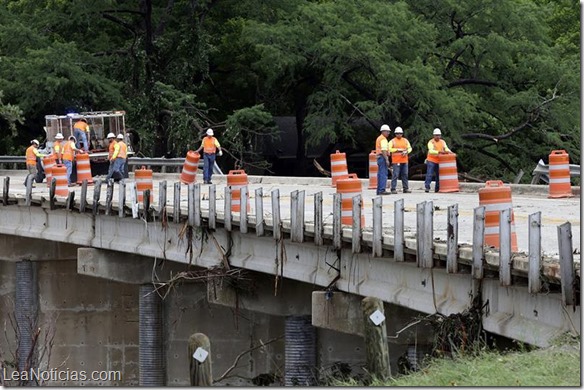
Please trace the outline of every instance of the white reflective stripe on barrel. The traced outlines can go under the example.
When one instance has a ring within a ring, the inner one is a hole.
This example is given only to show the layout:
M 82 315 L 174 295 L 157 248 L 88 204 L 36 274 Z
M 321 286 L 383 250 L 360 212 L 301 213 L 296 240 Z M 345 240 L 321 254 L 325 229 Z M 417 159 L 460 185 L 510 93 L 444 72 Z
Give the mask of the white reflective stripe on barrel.
M 549 181 L 551 183 L 570 183 L 570 178 L 551 178 L 550 176 Z
M 346 165 L 346 161 L 331 161 L 331 166 L 344 165 Z
M 549 166 L 549 170 L 551 171 L 568 170 L 569 172 L 569 164 L 561 164 L 555 165 L 550 164 Z
M 442 180 L 453 180 L 458 178 L 458 175 L 446 175 L 442 174 L 439 179 Z
M 439 165 L 440 168 L 443 168 L 456 167 L 456 163 L 454 162 L 446 162 L 442 163 L 442 161 Z

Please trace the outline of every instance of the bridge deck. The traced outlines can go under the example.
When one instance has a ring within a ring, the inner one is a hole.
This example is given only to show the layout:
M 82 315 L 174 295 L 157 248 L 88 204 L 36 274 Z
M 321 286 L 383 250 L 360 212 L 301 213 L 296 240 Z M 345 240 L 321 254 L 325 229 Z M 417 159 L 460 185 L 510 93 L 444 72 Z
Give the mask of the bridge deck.
M 541 211 L 541 242 L 543 254 L 555 259 L 559 255 L 557 226 L 565 222 L 571 222 L 573 236 L 572 240 L 577 256 L 580 251 L 580 197 L 552 199 L 547 199 L 547 186 L 512 185 L 512 197 L 516 231 L 519 251 L 527 253 L 528 247 L 529 215 Z M 447 237 L 447 207 L 458 203 L 459 243 L 471 243 L 473 231 L 473 209 L 479 206 L 478 189 L 484 186 L 474 183 L 461 183 L 461 193 L 423 193 L 423 183 L 412 181 L 410 185 L 413 193 L 392 195 L 383 197 L 383 233 L 393 235 L 393 226 L 394 202 L 399 199 L 404 199 L 405 212 L 404 217 L 405 238 L 415 238 L 416 226 L 416 204 L 426 201 L 432 201 L 434 208 L 433 225 L 434 239 L 444 241 Z M 263 177 L 249 176 L 250 216 L 255 214 L 254 189 L 263 188 L 263 213 L 269 218 L 271 214 L 271 190 L 279 189 L 281 218 L 284 222 L 290 219 L 290 193 L 295 190 L 305 190 L 305 222 L 314 223 L 314 194 L 321 191 L 323 195 L 323 217 L 325 225 L 332 225 L 333 197 L 335 190 L 330 184 L 330 179 L 317 178 Z M 167 206 L 172 207 L 174 198 L 173 191 L 173 183 L 178 182 L 180 177 L 176 174 L 154 174 L 153 186 L 154 192 L 153 206 L 158 209 L 158 195 L 159 183 L 164 180 L 168 186 Z M 365 219 L 364 235 L 372 230 L 372 200 L 375 196 L 375 191 L 367 189 L 367 182 L 363 179 L 363 212 Z M 11 176 L 10 188 L 12 192 L 25 195 L 24 179 L 26 171 L 0 171 L 0 177 Z M 217 212 L 223 214 L 223 202 L 226 177 L 217 175 L 212 179 L 216 183 L 217 205 Z M 209 186 L 201 186 L 202 197 L 202 209 L 208 211 L 208 196 Z M 33 196 L 48 195 L 48 187 L 44 184 L 37 184 L 33 191 Z M 188 192 L 186 185 L 181 185 L 181 208 L 187 209 Z M 81 188 L 77 186 L 69 189 L 75 191 L 78 204 Z M 113 202 L 117 204 L 118 190 L 113 192 Z M 105 200 L 105 184 L 99 199 Z M 92 193 L 93 190 L 88 190 L 88 199 Z

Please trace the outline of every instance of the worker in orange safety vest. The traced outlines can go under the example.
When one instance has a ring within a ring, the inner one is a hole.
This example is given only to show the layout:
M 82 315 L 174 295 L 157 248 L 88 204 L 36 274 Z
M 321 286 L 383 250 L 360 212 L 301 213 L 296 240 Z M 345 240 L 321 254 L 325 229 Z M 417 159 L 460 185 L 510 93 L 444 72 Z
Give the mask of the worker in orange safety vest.
M 30 146 L 26 149 L 26 163 L 29 174 L 32 174 L 35 181 L 38 174 L 37 163 L 37 159 L 46 156 L 38 151 L 39 144 L 39 140 L 33 139 Z M 26 185 L 26 179 L 24 184 Z
M 377 184 L 376 195 L 386 195 L 390 194 L 386 190 L 388 176 L 389 162 L 389 146 L 387 138 L 388 138 L 390 132 L 390 128 L 387 124 L 383 124 L 380 129 L 380 134 L 377 138 L 375 144 L 375 148 L 377 156 L 377 163 L 378 167 L 377 178 Z
M 85 153 L 85 151 L 76 147 L 76 139 L 74 136 L 70 136 L 63 146 L 62 159 L 63 165 L 65 165 L 67 172 L 68 185 L 70 186 L 75 185 L 71 183 L 72 166 L 74 158 L 76 153 Z
M 393 173 L 391 183 L 391 194 L 397 194 L 396 188 L 398 178 L 401 178 L 403 190 L 403 193 L 410 193 L 408 182 L 408 155 L 412 152 L 412 148 L 408 140 L 403 137 L 403 129 L 400 127 L 396 127 L 394 131 L 395 137 L 389 141 L 389 152 L 391 152 Z
M 53 144 L 53 148 L 55 161 L 56 164 L 62 164 L 62 160 L 63 142 L 64 137 L 62 133 L 57 133 L 55 137 L 55 140 Z
M 201 145 L 196 151 L 197 153 L 203 149 L 204 165 L 203 170 L 203 174 L 204 184 L 212 184 L 211 179 L 213 171 L 213 167 L 215 162 L 216 156 L 222 156 L 221 146 L 217 139 L 214 137 L 214 133 L 212 129 L 208 129 L 206 132 L 206 137 L 203 138 Z
M 435 192 L 439 192 L 439 154 L 446 154 L 451 152 L 445 141 L 441 139 L 441 131 L 438 127 L 433 130 L 433 138 L 427 143 L 428 151 L 426 161 L 427 169 L 425 181 L 425 192 L 429 192 L 432 179 L 435 174 Z

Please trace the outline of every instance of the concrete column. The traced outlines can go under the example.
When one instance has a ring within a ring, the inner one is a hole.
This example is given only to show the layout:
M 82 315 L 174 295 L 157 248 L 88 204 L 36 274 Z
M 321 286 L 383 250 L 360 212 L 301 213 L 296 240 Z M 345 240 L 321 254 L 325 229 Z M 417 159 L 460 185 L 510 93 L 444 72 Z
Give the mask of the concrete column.
M 140 286 L 139 297 L 139 386 L 165 386 L 165 361 L 163 337 L 163 326 L 162 301 L 152 284 L 145 284 Z
M 311 320 L 311 316 L 288 316 L 285 320 L 285 386 L 315 386 L 317 381 L 316 374 L 316 328 L 312 326 Z
M 18 335 L 18 345 L 17 350 L 18 370 L 23 371 L 31 368 L 35 368 L 37 364 L 37 357 L 34 351 L 35 347 L 33 340 L 35 331 L 37 327 L 38 303 L 38 289 L 36 281 L 36 264 L 27 259 L 16 263 L 15 276 L 15 316 Z M 27 383 L 21 383 L 22 386 Z

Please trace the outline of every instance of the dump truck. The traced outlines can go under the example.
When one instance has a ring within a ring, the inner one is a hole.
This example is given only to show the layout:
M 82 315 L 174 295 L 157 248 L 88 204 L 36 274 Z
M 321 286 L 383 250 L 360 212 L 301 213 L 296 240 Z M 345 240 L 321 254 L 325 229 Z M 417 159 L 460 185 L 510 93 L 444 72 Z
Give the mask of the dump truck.
M 64 115 L 45 115 L 46 125 L 44 128 L 46 135 L 46 141 L 45 150 L 49 152 L 53 152 L 53 144 L 57 133 L 62 133 L 65 139 L 74 134 L 73 126 L 80 118 L 85 118 L 89 126 L 90 132 L 88 153 L 90 161 L 92 176 L 107 174 L 109 165 L 108 156 L 108 149 L 109 143 L 106 137 L 108 133 L 120 134 L 124 134 L 124 141 L 128 146 L 128 157 L 134 155 L 132 144 L 129 134 L 126 132 L 125 119 L 125 111 L 103 111 L 72 113 Z

